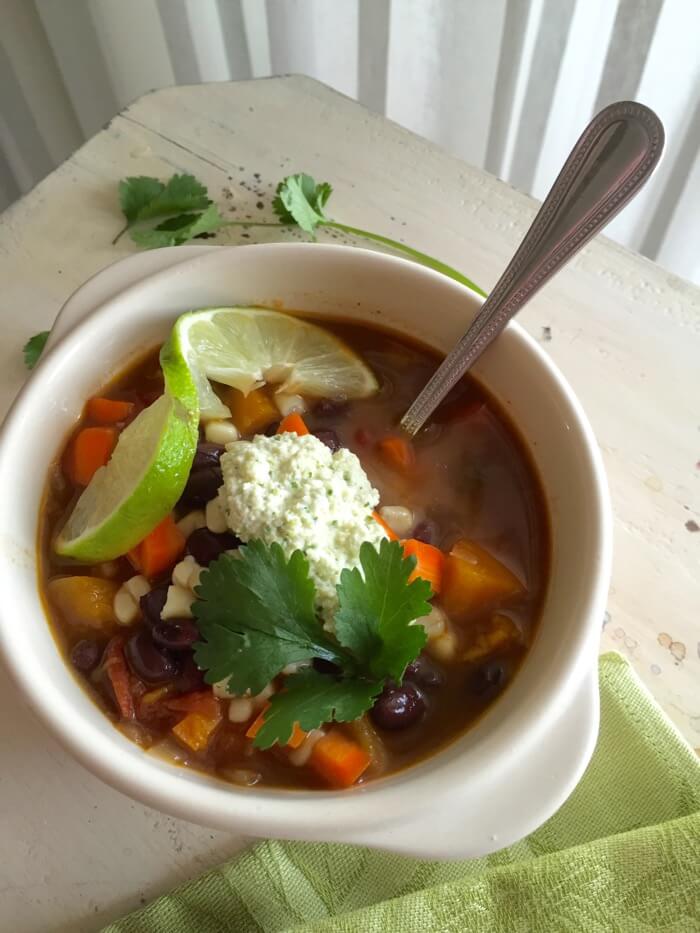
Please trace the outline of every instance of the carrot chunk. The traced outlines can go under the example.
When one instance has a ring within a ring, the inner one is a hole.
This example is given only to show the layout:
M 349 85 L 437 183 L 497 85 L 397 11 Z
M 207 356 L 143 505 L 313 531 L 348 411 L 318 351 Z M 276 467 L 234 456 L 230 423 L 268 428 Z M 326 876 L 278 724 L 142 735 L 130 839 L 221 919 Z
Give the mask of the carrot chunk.
M 412 443 L 406 438 L 395 436 L 390 436 L 378 441 L 377 448 L 381 458 L 386 465 L 399 472 L 406 473 L 410 471 L 415 464 L 415 453 Z
M 246 732 L 246 737 L 252 739 L 256 736 L 264 724 L 265 714 L 271 704 L 267 703 L 254 721 L 251 723 Z M 302 743 L 308 734 L 299 727 L 298 723 L 295 723 L 293 729 L 291 737 L 286 746 L 287 748 L 294 749 L 298 748 Z
M 278 427 L 276 432 L 277 434 L 286 433 L 295 433 L 300 436 L 308 435 L 310 433 L 301 415 L 295 412 L 293 412 L 283 418 Z
M 87 402 L 86 411 L 87 415 L 93 420 L 103 424 L 112 424 L 124 421 L 129 418 L 135 408 L 134 403 L 120 400 L 114 400 L 102 397 L 94 397 Z
M 111 639 L 105 650 L 103 664 L 103 668 L 107 675 L 111 684 L 119 711 L 123 719 L 130 720 L 135 719 L 135 708 L 131 688 L 130 678 L 124 652 L 124 639 L 118 636 Z
M 232 419 L 240 434 L 245 435 L 254 434 L 263 430 L 279 418 L 279 411 L 265 390 L 261 388 L 251 391 L 246 395 L 232 387 L 227 394 L 226 402 L 231 412 Z
M 511 571 L 483 548 L 471 541 L 459 540 L 445 559 L 442 584 L 442 602 L 445 609 L 452 618 L 458 619 L 473 612 L 486 610 L 494 607 L 508 598 L 523 592 L 524 586 Z
M 398 537 L 391 528 L 384 520 L 381 516 L 378 511 L 372 511 L 372 516 L 377 523 L 381 526 L 386 533 L 389 540 L 393 541 L 398 540 Z
M 415 556 L 417 563 L 409 579 L 409 583 L 418 578 L 426 579 L 430 584 L 434 594 L 439 594 L 442 588 L 442 579 L 445 556 L 441 550 L 434 546 L 415 539 L 408 539 L 402 542 L 403 551 L 406 556 Z
M 330 785 L 339 788 L 345 788 L 353 785 L 369 766 L 371 762 L 370 755 L 357 743 L 346 737 L 338 729 L 333 729 L 317 741 L 310 756 L 309 763 L 310 767 Z
M 184 550 L 186 542 L 185 536 L 176 524 L 171 513 L 155 527 L 135 548 L 128 552 L 128 557 L 135 568 L 148 578 L 157 576 L 175 564 Z
M 104 427 L 88 427 L 81 430 L 73 439 L 69 448 L 66 465 L 69 477 L 77 485 L 87 486 L 97 470 L 108 462 L 117 440 L 117 433 L 114 428 Z

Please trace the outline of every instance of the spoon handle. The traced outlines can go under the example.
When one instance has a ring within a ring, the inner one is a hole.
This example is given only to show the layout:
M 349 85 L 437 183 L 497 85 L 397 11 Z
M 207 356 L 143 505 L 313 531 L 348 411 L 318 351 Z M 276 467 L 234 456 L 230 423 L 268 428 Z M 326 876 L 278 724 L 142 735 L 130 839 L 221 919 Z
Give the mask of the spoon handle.
M 524 304 L 634 197 L 652 173 L 661 155 L 664 142 L 663 124 L 653 111 L 637 102 L 623 101 L 608 106 L 593 118 L 575 145 L 518 249 L 468 330 L 448 355 L 403 417 L 400 425 L 411 435 L 416 433 L 449 391 Z

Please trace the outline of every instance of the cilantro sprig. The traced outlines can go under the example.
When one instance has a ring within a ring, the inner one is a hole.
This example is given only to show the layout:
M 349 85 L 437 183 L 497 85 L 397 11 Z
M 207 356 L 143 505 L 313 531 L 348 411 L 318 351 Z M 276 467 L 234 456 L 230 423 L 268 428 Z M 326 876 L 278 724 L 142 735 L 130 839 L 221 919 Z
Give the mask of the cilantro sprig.
M 305 172 L 286 176 L 278 185 L 272 207 L 280 223 L 225 220 L 209 198 L 206 187 L 191 175 L 174 175 L 167 183 L 145 176 L 125 178 L 119 185 L 120 203 L 127 222 L 113 242 L 117 241 L 124 232 L 155 218 L 167 218 L 155 227 L 131 230 L 132 239 L 140 246 L 148 248 L 183 244 L 196 237 L 212 235 L 225 226 L 257 227 L 296 226 L 315 239 L 318 228 L 329 228 L 372 241 L 394 250 L 463 284 L 482 295 L 486 294 L 474 282 L 452 267 L 404 243 L 380 234 L 333 220 L 324 211 L 333 191 L 330 182 L 318 182 Z
M 175 174 L 165 183 L 148 176 L 127 177 L 119 183 L 119 198 L 122 211 L 126 219 L 126 224 L 113 240 L 115 244 L 126 230 L 131 230 L 131 238 L 139 245 L 146 248 L 180 245 L 193 238 L 215 232 L 226 223 L 209 197 L 207 188 L 191 174 Z M 153 227 L 144 228 L 144 223 L 157 219 L 162 221 Z
M 450 266 L 404 243 L 380 234 L 333 220 L 326 215 L 326 207 L 334 189 L 329 182 L 318 182 L 310 175 L 303 173 L 289 175 L 278 184 L 272 208 L 279 221 L 226 220 L 210 198 L 206 187 L 190 173 L 174 174 L 167 182 L 148 176 L 128 177 L 120 181 L 118 189 L 120 205 L 126 221 L 112 242 L 116 243 L 127 230 L 133 241 L 142 248 L 152 248 L 182 245 L 194 239 L 213 236 L 224 227 L 297 227 L 314 239 L 318 229 L 331 228 L 356 237 L 367 239 L 405 255 L 419 263 L 457 281 L 484 296 L 485 292 L 471 280 Z M 25 348 L 25 363 L 30 370 L 37 362 L 46 339 L 44 333 L 33 336 Z
M 438 260 L 401 242 L 374 232 L 332 220 L 326 216 L 324 210 L 333 190 L 331 185 L 326 182 L 317 183 L 313 177 L 304 173 L 289 175 L 278 184 L 273 209 L 283 224 L 295 224 L 315 239 L 316 229 L 321 228 L 331 228 L 358 237 L 374 241 L 406 255 L 421 264 L 437 271 L 461 283 L 485 297 L 486 293 L 472 281 L 457 270 Z
M 354 720 L 370 708 L 388 678 L 400 682 L 407 665 L 419 654 L 426 641 L 425 628 L 410 623 L 429 612 L 430 585 L 420 578 L 409 582 L 416 558 L 405 558 L 399 543 L 383 540 L 378 550 L 365 541 L 360 550 L 360 568 L 343 570 L 337 590 L 340 605 L 335 615 L 335 637 L 326 631 L 314 608 L 315 589 L 304 554 L 296 550 L 287 561 L 279 545 L 252 541 L 233 555 L 223 555 L 202 574 L 193 609 L 203 639 L 195 647 L 195 659 L 209 684 L 225 680 L 230 693 L 258 693 L 289 664 L 318 658 L 335 664 L 338 674 L 326 674 L 308 668 L 286 678 L 284 690 L 274 695 L 254 743 L 262 749 L 289 741 L 295 721 L 307 732 L 325 722 Z

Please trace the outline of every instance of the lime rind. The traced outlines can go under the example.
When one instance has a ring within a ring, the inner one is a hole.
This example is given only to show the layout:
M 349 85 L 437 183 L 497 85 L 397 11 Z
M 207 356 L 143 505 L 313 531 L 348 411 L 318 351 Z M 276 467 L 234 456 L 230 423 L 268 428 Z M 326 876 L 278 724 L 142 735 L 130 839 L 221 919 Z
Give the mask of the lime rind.
M 318 397 L 363 398 L 374 393 L 378 386 L 373 373 L 344 342 L 315 324 L 278 311 L 251 307 L 205 309 L 184 314 L 176 322 L 170 341 L 174 353 L 179 353 L 186 362 L 198 391 L 200 411 L 204 418 L 228 417 L 229 410 L 212 390 L 210 380 L 234 387 L 246 394 L 268 382 L 276 382 L 276 391 Z
M 94 563 L 118 557 L 137 545 L 172 509 L 182 494 L 195 453 L 198 437 L 198 411 L 167 392 L 140 414 L 122 433 L 108 464 L 98 470 L 80 497 L 54 545 L 57 553 L 83 562 Z M 191 380 L 185 401 L 191 403 L 193 395 Z

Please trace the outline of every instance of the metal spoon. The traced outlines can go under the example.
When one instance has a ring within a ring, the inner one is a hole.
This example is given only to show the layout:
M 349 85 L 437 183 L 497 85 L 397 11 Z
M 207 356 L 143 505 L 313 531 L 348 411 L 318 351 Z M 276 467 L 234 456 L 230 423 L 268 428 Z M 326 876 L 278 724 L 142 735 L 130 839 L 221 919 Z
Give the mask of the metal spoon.
M 448 392 L 527 301 L 633 198 L 651 175 L 660 158 L 664 143 L 664 128 L 654 111 L 636 102 L 624 101 L 609 105 L 593 118 L 575 145 L 516 253 L 465 334 L 451 351 L 402 418 L 401 425 L 408 434 L 415 435 Z

